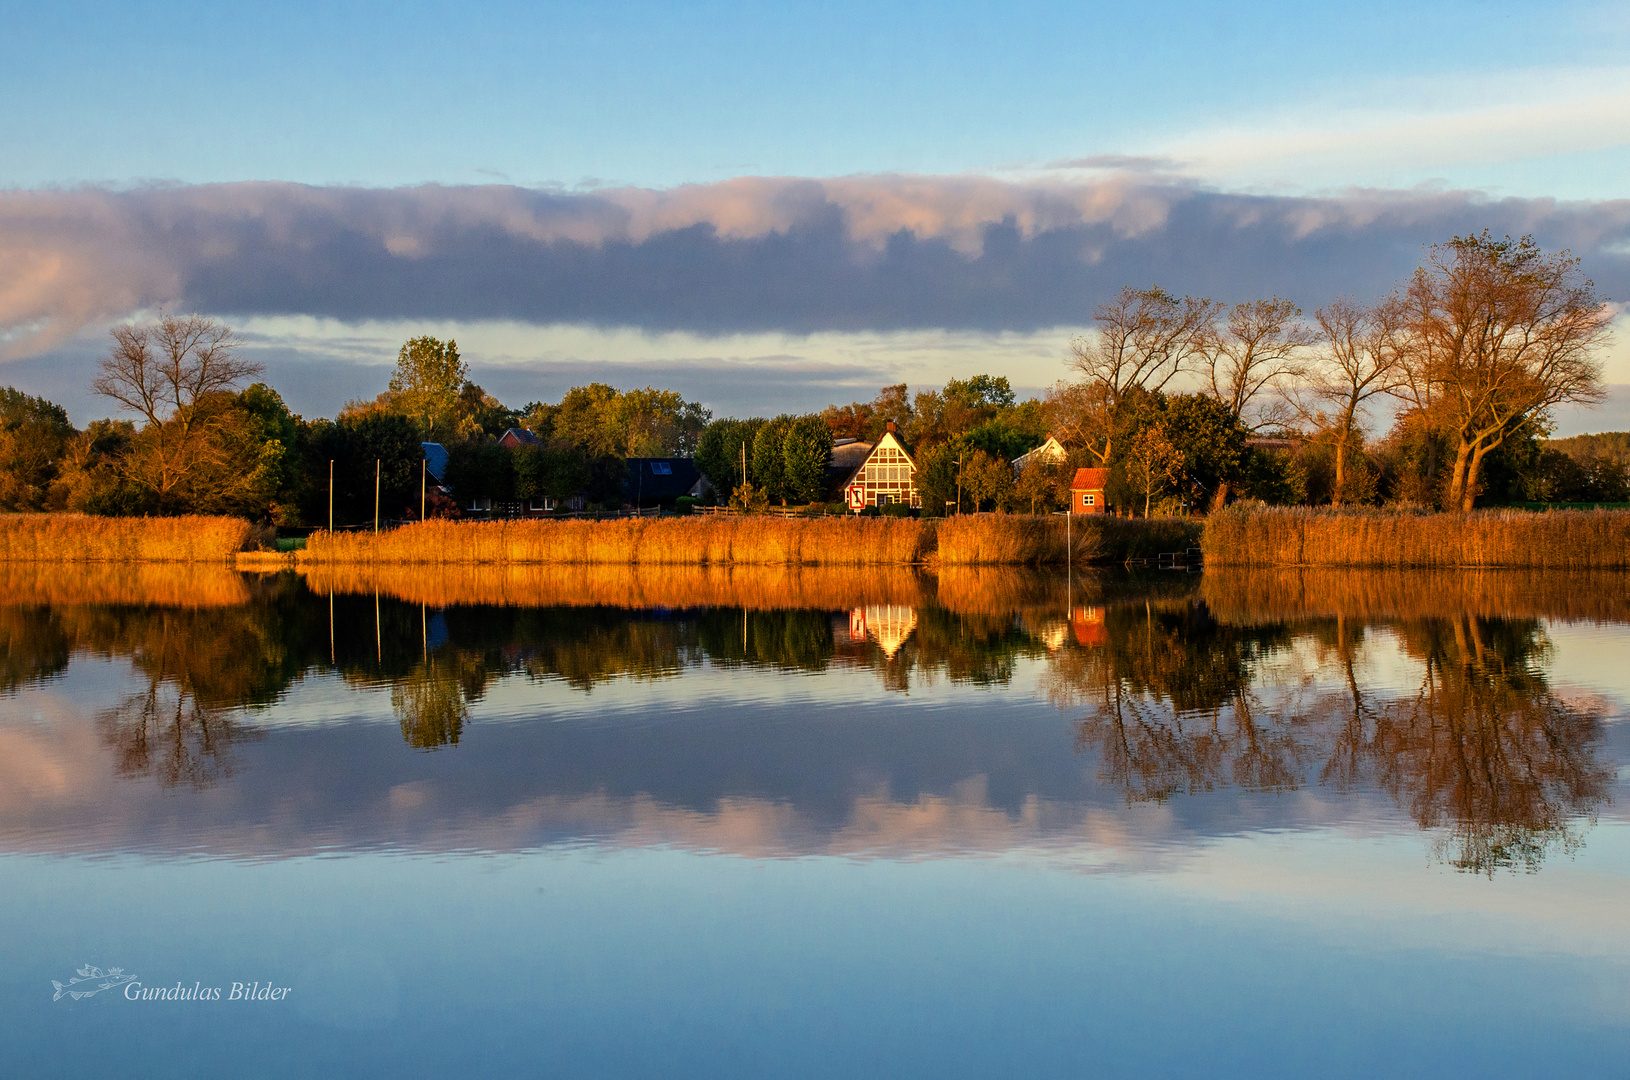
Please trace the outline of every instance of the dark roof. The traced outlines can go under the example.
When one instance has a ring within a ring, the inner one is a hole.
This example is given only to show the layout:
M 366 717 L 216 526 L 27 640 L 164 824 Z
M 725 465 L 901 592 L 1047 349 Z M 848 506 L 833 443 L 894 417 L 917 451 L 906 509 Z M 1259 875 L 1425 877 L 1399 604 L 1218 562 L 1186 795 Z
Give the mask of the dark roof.
M 835 500 L 840 499 L 842 491 L 858 468 L 862 465 L 870 454 L 875 444 L 852 439 L 836 441 L 827 467 L 825 480 L 829 498 Z
M 627 458 L 627 471 L 624 483 L 624 496 L 629 501 L 637 500 L 643 503 L 668 502 L 688 493 L 703 476 L 692 458 L 675 457 L 671 458 Z
M 1071 490 L 1102 490 L 1106 488 L 1110 473 L 1109 468 L 1079 468 L 1076 472 L 1071 485 Z
M 511 439 L 518 445 L 540 445 L 541 441 L 537 435 L 525 428 L 512 427 L 507 429 L 499 438 L 500 445 L 507 439 Z
M 441 444 L 434 442 L 421 442 L 421 448 L 427 462 L 427 471 L 440 484 L 444 479 L 449 457 L 448 452 Z

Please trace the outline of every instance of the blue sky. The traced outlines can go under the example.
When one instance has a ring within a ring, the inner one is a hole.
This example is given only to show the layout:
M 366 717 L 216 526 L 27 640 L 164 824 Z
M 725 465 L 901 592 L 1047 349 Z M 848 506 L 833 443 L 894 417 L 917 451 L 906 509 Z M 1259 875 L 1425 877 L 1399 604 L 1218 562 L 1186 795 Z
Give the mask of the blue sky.
M 191 183 L 257 179 L 386 186 L 427 182 L 665 186 L 745 175 L 833 176 L 854 173 L 1016 172 L 1098 154 L 1191 155 L 1218 132 L 1353 134 L 1355 113 L 1395 126 L 1425 116 L 1494 110 L 1520 128 L 1523 108 L 1573 112 L 1568 103 L 1623 88 L 1630 20 L 1622 6 L 1494 3 L 1347 5 L 1204 3 L 1120 6 L 1072 4 L 267 4 L 7 4 L 0 124 L 0 185 L 18 186 L 170 180 Z M 1629 156 L 1624 128 L 1532 147 L 1515 140 L 1465 154 L 1427 142 L 1340 171 L 1255 150 L 1260 162 L 1212 162 L 1214 169 L 1260 185 L 1320 188 L 1350 183 L 1405 185 L 1434 180 L 1526 194 L 1619 197 Z
M 991 369 L 1032 390 L 1063 376 L 1062 351 L 1099 301 L 1123 284 L 1158 283 L 1232 302 L 1278 292 L 1310 310 L 1339 294 L 1375 295 L 1411 271 L 1426 244 L 1483 227 L 1574 250 L 1610 299 L 1630 299 L 1630 13 L 1622 5 L 1402 4 L 1379 6 L 958 4 L 690 5 L 24 5 L 6 2 L 0 20 L 0 379 L 66 402 L 78 420 L 106 408 L 84 390 L 111 323 L 163 309 L 203 310 L 242 326 L 295 408 L 330 415 L 346 396 L 373 396 L 402 336 L 430 330 L 459 337 L 479 377 L 510 400 L 551 397 L 587 377 L 673 386 L 727 413 L 813 408 L 904 379 L 918 386 Z M 1608 380 L 1630 387 L 1630 348 L 1609 357 Z M 1630 426 L 1630 388 L 1605 415 L 1600 423 Z

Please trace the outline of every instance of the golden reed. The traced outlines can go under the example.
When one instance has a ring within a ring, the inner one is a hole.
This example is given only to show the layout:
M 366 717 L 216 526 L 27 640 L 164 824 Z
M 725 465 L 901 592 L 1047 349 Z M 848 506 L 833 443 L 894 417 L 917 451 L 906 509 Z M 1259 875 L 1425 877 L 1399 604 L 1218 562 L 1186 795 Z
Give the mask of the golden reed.
M 731 564 L 764 565 L 810 564 L 851 566 L 920 563 L 932 549 L 932 527 L 912 519 L 808 519 L 726 516 L 601 521 L 424 522 L 381 533 L 315 533 L 298 556 L 300 563 L 497 564 Z
M 194 516 L 159 518 L 124 518 L 69 514 L 0 514 L 0 562 L 224 563 L 247 544 L 251 529 L 249 522 L 234 517 Z
M 1464 514 L 1366 508 L 1346 510 L 1236 506 L 1211 515 L 1206 522 L 1202 544 L 1207 565 L 1375 567 L 1511 567 L 1595 569 L 1630 567 L 1630 511 L 1554 511 L 1539 513 L 1510 510 L 1487 510 Z
M 301 565 L 335 563 L 462 564 L 819 565 L 823 566 L 942 565 L 1028 565 L 1066 562 L 1066 526 L 1063 519 L 986 514 L 935 520 L 876 518 L 781 518 L 757 516 L 724 516 L 606 521 L 425 522 L 382 533 L 314 534 L 299 557 Z M 1199 523 L 1180 519 L 1130 520 L 1106 518 L 1077 519 L 1069 530 L 1077 562 L 1116 561 L 1176 550 L 1197 542 Z

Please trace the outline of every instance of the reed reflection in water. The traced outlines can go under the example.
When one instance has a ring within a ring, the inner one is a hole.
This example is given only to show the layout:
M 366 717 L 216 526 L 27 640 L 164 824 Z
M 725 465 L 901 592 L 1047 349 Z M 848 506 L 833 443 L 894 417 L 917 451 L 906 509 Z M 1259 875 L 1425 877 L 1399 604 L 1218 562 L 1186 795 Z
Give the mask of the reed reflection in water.
M 1604 756 L 1605 709 L 1565 699 L 1550 687 L 1547 617 L 1627 621 L 1621 577 L 1311 572 L 1097 575 L 1071 581 L 1009 569 L 865 574 L 809 568 L 699 569 L 614 567 L 474 569 L 447 576 L 388 569 L 203 579 L 196 604 L 180 604 L 173 574 L 129 583 L 9 571 L 25 603 L 0 606 L 0 687 L 9 692 L 60 676 L 78 655 L 127 661 L 137 687 L 97 720 L 119 775 L 183 789 L 218 786 L 252 763 L 239 746 L 263 733 L 251 720 L 309 675 L 335 674 L 351 688 L 386 690 L 406 747 L 459 754 L 481 726 L 478 706 L 502 680 L 558 683 L 583 696 L 613 682 L 670 680 L 739 670 L 837 676 L 868 673 L 888 695 L 948 683 L 1020 697 L 1038 692 L 1076 721 L 1075 748 L 1103 787 L 1136 805 L 1219 791 L 1381 793 L 1432 834 L 1440 857 L 1462 870 L 1536 869 L 1551 852 L 1576 850 L 1586 826 L 1610 797 L 1615 765 Z M 752 794 L 797 815 L 796 783 Z M 719 789 L 716 806 L 739 805 L 738 791 Z M 1021 775 L 1044 764 L 1021 760 L 1002 766 Z M 1376 678 L 1378 656 L 1403 661 Z

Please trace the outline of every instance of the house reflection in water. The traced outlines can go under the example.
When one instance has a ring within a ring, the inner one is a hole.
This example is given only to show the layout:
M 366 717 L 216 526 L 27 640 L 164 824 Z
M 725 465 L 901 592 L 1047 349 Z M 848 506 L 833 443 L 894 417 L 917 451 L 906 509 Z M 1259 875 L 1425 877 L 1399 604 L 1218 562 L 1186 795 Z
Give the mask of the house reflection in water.
M 1085 647 L 1101 647 L 1109 644 L 1109 639 L 1105 616 L 1106 609 L 1102 606 L 1083 606 L 1074 608 L 1071 614 L 1071 628 L 1076 644 Z
M 869 639 L 877 643 L 891 661 L 907 641 L 917 626 L 917 614 L 914 608 L 903 605 L 869 605 L 852 609 L 849 618 L 849 637 L 852 642 L 861 642 Z

